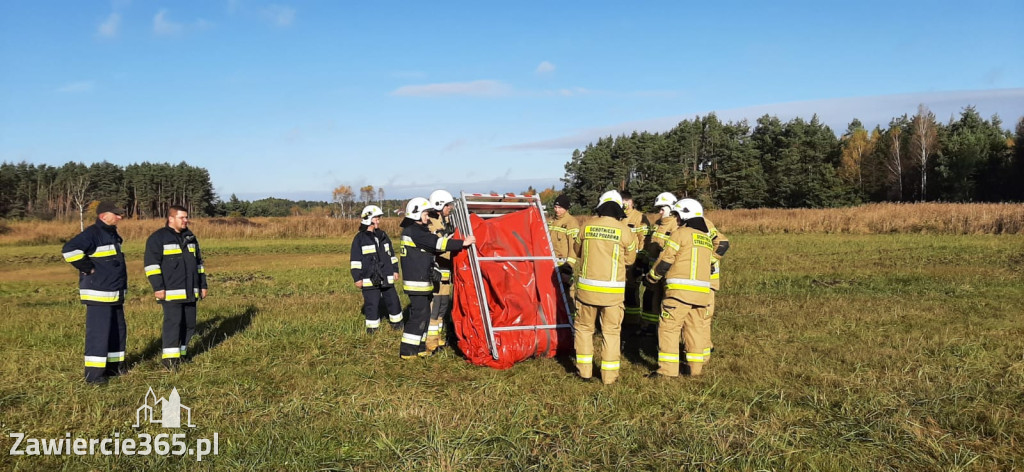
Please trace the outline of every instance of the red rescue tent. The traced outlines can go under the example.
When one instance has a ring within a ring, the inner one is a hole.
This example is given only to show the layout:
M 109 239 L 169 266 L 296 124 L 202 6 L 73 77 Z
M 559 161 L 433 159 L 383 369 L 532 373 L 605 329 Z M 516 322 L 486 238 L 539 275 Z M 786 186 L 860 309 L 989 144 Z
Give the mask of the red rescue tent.
M 573 342 L 567 295 L 562 290 L 539 196 L 464 194 L 456 200 L 453 215 L 459 235 L 474 234 L 477 239 L 477 244 L 454 255 L 454 299 L 452 316 L 459 347 L 471 363 L 507 370 L 516 362 L 533 357 L 551 357 L 572 352 Z

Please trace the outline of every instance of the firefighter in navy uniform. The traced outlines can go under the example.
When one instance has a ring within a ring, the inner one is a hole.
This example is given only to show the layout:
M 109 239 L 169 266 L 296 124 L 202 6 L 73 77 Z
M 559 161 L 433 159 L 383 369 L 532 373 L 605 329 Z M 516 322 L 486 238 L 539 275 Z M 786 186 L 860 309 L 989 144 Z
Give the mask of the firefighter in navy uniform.
M 680 372 L 679 338 L 681 329 L 686 350 L 685 359 L 691 376 L 701 376 L 704 363 L 704 353 L 710 342 L 710 315 L 708 307 L 711 301 L 711 262 L 713 247 L 703 215 L 703 207 L 694 199 L 681 199 L 672 207 L 680 219 L 680 226 L 666 243 L 659 258 L 647 275 L 648 281 L 653 284 L 664 278 L 666 286 L 658 332 L 659 342 L 659 369 L 651 374 L 652 377 L 677 377 Z
M 615 383 L 620 369 L 620 334 L 624 311 L 623 306 L 626 287 L 626 267 L 633 264 L 636 256 L 637 242 L 633 233 L 623 220 L 625 216 L 620 195 L 615 191 L 608 191 L 601 196 L 596 211 L 597 218 L 590 219 L 579 232 L 576 248 L 579 270 L 577 274 L 576 308 L 574 344 L 576 355 L 576 366 L 582 379 L 588 380 L 593 377 L 594 350 L 593 337 L 599 317 L 602 331 L 601 379 L 605 385 Z
M 110 201 L 102 201 L 97 208 L 97 221 L 65 244 L 62 249 L 63 258 L 79 271 L 79 293 L 81 301 L 86 307 L 85 348 L 84 357 L 86 382 L 94 384 L 105 384 L 109 377 L 123 374 L 126 342 L 126 325 L 123 306 L 127 288 L 127 274 L 124 255 L 121 249 L 123 239 L 119 236 L 116 226 L 126 212 Z
M 450 252 L 437 254 L 435 270 L 439 273 L 439 281 L 434 285 L 430 319 L 427 330 L 426 347 L 427 351 L 432 352 L 437 348 L 445 346 L 447 342 L 446 324 L 450 324 L 448 320 L 451 311 L 453 294 L 452 275 L 453 265 Z M 436 190 L 428 197 L 432 208 L 427 211 L 431 214 L 428 226 L 429 231 L 441 238 L 449 238 L 455 234 L 455 227 L 450 215 L 454 205 L 452 195 L 444 190 Z
M 638 255 L 638 259 L 642 257 L 645 261 L 636 263 L 649 270 L 652 262 L 657 260 L 665 244 L 678 226 L 678 219 L 672 208 L 677 199 L 672 193 L 664 192 L 657 196 L 654 205 L 660 216 L 653 227 L 647 238 L 642 251 Z M 647 336 L 656 335 L 661 313 L 661 305 L 664 294 L 664 281 L 651 285 L 645 281 L 645 289 L 642 296 L 642 312 L 641 327 L 636 334 Z
M 412 199 L 407 203 L 405 217 L 401 224 L 403 228 L 401 240 L 400 260 L 403 288 L 410 301 L 409 317 L 405 324 L 399 353 L 401 358 L 406 359 L 429 356 L 431 353 L 426 350 L 425 345 L 427 325 L 430 319 L 430 305 L 435 283 L 435 274 L 441 275 L 435 270 L 435 256 L 446 251 L 457 251 L 475 243 L 475 236 L 469 236 L 463 240 L 437 236 L 428 230 L 429 215 L 428 210 L 434 206 L 425 198 L 419 197 Z
M 378 227 L 383 212 L 378 206 L 368 205 L 361 211 L 361 226 L 351 245 L 350 262 L 351 275 L 356 286 L 361 289 L 364 301 L 362 309 L 367 333 L 374 333 L 380 327 L 379 305 L 382 298 L 388 310 L 390 323 L 393 329 L 401 329 L 402 309 L 395 284 L 399 278 L 398 263 L 391 240 L 385 232 Z
M 177 369 L 187 354 L 187 347 L 196 330 L 197 301 L 207 297 L 208 287 L 201 249 L 195 235 L 188 228 L 189 218 L 188 211 L 179 205 L 169 206 L 166 226 L 152 233 L 147 240 L 144 261 L 146 275 L 153 289 L 157 302 L 161 304 L 164 312 L 162 334 L 162 364 L 169 369 Z
M 629 325 L 634 329 L 640 326 L 642 313 L 640 293 L 640 286 L 646 269 L 642 257 L 626 266 L 626 285 L 624 297 L 624 313 L 623 326 Z M 623 190 L 620 194 L 625 215 L 624 223 L 628 226 L 639 246 L 643 244 L 650 227 L 649 221 L 645 214 L 635 208 L 631 192 Z

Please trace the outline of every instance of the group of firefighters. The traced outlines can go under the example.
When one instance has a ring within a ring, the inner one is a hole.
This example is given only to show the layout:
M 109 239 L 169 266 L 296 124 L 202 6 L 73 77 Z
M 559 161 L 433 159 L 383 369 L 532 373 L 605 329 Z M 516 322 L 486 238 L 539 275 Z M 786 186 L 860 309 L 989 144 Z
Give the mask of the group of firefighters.
M 729 242 L 704 215 L 701 203 L 689 198 L 678 200 L 670 192 L 658 195 L 654 204 L 660 215 L 653 225 L 634 206 L 631 194 L 612 190 L 601 195 L 593 217 L 582 226 L 569 212 L 569 199 L 563 194 L 554 199 L 554 217 L 547 223 L 564 292 L 573 298 L 575 361 L 581 379 L 594 379 L 594 335 L 599 322 L 602 336 L 600 367 L 602 383 L 614 384 L 620 369 L 620 335 L 623 325 L 634 326 L 636 335 L 658 335 L 658 368 L 651 376 L 675 377 L 680 375 L 680 334 L 685 346 L 686 374 L 699 376 L 712 353 L 711 330 L 715 293 L 719 289 L 720 260 L 729 248 Z M 477 242 L 473 235 L 458 240 L 451 216 L 454 200 L 449 191 L 436 190 L 427 198 L 416 197 L 407 202 L 398 251 L 380 226 L 381 208 L 368 204 L 360 214 L 361 224 L 351 246 L 350 269 L 354 283 L 362 292 L 366 331 L 371 334 L 381 327 L 380 307 L 383 300 L 392 329 L 403 330 L 399 352 L 402 360 L 431 356 L 447 344 L 446 321 L 452 308 L 452 254 Z M 126 328 L 123 305 L 127 288 L 127 271 L 116 224 L 126 212 L 111 202 L 99 203 L 96 223 L 63 245 L 63 258 L 79 271 L 79 296 L 86 309 L 85 381 L 100 384 L 125 371 Z M 162 363 L 174 370 L 186 358 L 187 346 L 196 329 L 196 302 L 207 296 L 208 288 L 201 250 L 194 234 L 188 228 L 188 211 L 181 206 L 169 207 L 166 225 L 153 233 L 146 242 L 145 271 L 157 301 L 163 306 Z M 405 322 L 397 289 L 398 280 L 411 303 Z
M 659 368 L 651 377 L 676 377 L 680 375 L 680 335 L 685 345 L 686 374 L 698 376 L 712 355 L 711 322 L 714 310 L 714 296 L 719 287 L 720 261 L 730 244 L 705 216 L 701 204 L 690 198 L 679 200 L 668 191 L 657 196 L 654 205 L 660 215 L 653 225 L 634 206 L 631 194 L 612 190 L 601 195 L 593 217 L 583 226 L 569 212 L 569 199 L 563 194 L 554 199 L 554 217 L 547 223 L 564 291 L 574 300 L 575 362 L 581 379 L 593 380 L 594 352 L 593 338 L 599 322 L 602 335 L 600 367 L 602 383 L 615 383 L 620 367 L 620 335 L 623 325 L 634 327 L 636 335 L 658 335 Z M 452 307 L 452 253 L 475 244 L 475 236 L 457 239 L 451 217 L 453 199 L 449 191 L 436 190 L 427 198 L 416 197 L 407 202 L 399 250 L 395 250 L 388 235 L 379 227 L 383 211 L 375 205 L 366 206 L 361 213 L 361 226 L 351 245 L 351 275 L 364 296 L 363 312 L 368 333 L 380 328 L 380 301 L 384 300 L 393 329 L 403 329 L 399 355 L 404 359 L 430 356 L 446 344 L 445 321 Z M 409 317 L 404 323 L 396 287 L 399 279 L 410 300 Z

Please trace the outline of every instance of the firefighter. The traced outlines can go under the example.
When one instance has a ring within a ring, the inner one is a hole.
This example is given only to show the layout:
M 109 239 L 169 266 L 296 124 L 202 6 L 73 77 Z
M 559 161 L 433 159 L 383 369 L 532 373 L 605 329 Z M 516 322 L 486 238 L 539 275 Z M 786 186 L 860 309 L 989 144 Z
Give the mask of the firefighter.
M 168 210 L 166 226 L 152 233 L 147 240 L 144 258 L 144 269 L 157 301 L 163 307 L 162 350 L 162 363 L 166 369 L 175 370 L 187 356 L 187 345 L 196 331 L 197 300 L 206 299 L 208 288 L 201 248 L 196 237 L 188 227 L 189 219 L 188 211 L 183 207 L 173 204 Z
M 569 213 L 570 204 L 569 199 L 564 193 L 555 198 L 553 206 L 555 217 L 548 221 L 548 229 L 554 252 L 558 265 L 558 272 L 563 288 L 563 294 L 571 300 L 573 295 L 572 279 L 576 262 L 575 246 L 580 228 L 578 220 Z
M 645 246 L 637 258 L 643 258 L 644 262 L 637 262 L 637 266 L 642 266 L 645 272 L 650 269 L 652 262 L 657 260 L 666 242 L 678 226 L 678 219 L 671 207 L 678 200 L 672 193 L 664 192 L 655 197 L 654 207 L 659 211 L 660 217 L 646 239 Z M 645 279 L 645 289 L 643 293 L 641 328 L 637 334 L 653 336 L 657 331 L 657 327 L 660 317 L 662 300 L 664 296 L 664 281 L 654 284 L 647 284 Z
M 694 199 L 681 199 L 674 204 L 673 209 L 680 219 L 680 226 L 669 239 L 652 269 L 647 274 L 648 282 L 653 285 L 664 278 L 666 286 L 658 332 L 659 342 L 659 369 L 651 374 L 652 377 L 677 377 L 680 372 L 679 338 L 681 329 L 686 348 L 685 359 L 691 376 L 701 376 L 704 360 L 704 350 L 710 341 L 710 319 L 708 307 L 711 301 L 711 259 L 713 247 L 703 215 L 703 207 Z
M 444 252 L 435 257 L 438 282 L 434 284 L 430 319 L 427 330 L 426 349 L 429 353 L 446 345 L 446 321 L 450 316 L 452 305 L 452 273 L 453 265 L 450 252 Z M 450 214 L 454 205 L 453 196 L 446 190 L 434 190 L 428 198 L 432 207 L 428 210 L 429 216 L 428 230 L 440 238 L 451 238 L 455 232 L 455 227 Z
M 719 231 L 711 221 L 705 217 L 705 221 L 709 230 L 708 234 L 712 241 L 714 250 L 712 256 L 711 283 L 711 300 L 708 306 L 709 325 L 713 319 L 715 308 L 716 293 L 720 288 L 721 260 L 729 248 L 729 241 L 725 235 Z M 704 359 L 705 365 L 710 359 L 711 354 L 714 348 L 714 342 L 709 338 L 709 342 L 704 351 Z
M 460 250 L 475 243 L 475 237 L 471 235 L 462 240 L 445 237 L 439 237 L 428 230 L 429 216 L 428 210 L 434 207 L 426 198 L 419 197 L 411 199 L 407 204 L 405 216 L 401 224 L 403 228 L 401 243 L 401 267 L 403 290 L 410 298 L 410 313 L 405 325 L 400 348 L 400 356 L 403 360 L 432 355 L 425 349 L 426 331 L 430 316 L 430 304 L 436 279 L 440 274 L 435 269 L 435 256 L 443 252 Z
M 368 205 L 361 210 L 361 225 L 352 242 L 350 256 L 350 271 L 356 287 L 360 288 L 363 298 L 362 311 L 365 318 L 366 333 L 371 334 L 377 331 L 380 326 L 379 304 L 382 298 L 388 311 L 392 329 L 401 329 L 402 309 L 395 284 L 399 280 L 398 259 L 395 254 L 390 238 L 379 226 L 383 211 L 377 205 Z
M 633 231 L 622 221 L 625 217 L 620 194 L 613 190 L 602 194 L 596 210 L 597 217 L 587 222 L 578 235 L 576 249 L 579 270 L 577 276 L 575 336 L 576 366 L 581 377 L 588 382 L 593 376 L 593 338 L 598 318 L 600 318 L 602 333 L 601 379 L 604 384 L 613 384 L 618 377 L 620 365 L 620 335 L 626 286 L 626 267 L 633 263 L 636 256 L 637 242 Z
M 624 298 L 624 317 L 623 324 L 635 327 L 640 325 L 641 313 L 640 285 L 645 271 L 642 264 L 636 267 L 632 263 L 626 267 L 626 286 Z M 621 191 L 621 196 L 626 217 L 625 222 L 638 242 L 638 246 L 642 245 L 650 227 L 649 221 L 645 214 L 634 208 L 634 203 L 631 193 L 627 191 Z
M 62 257 L 79 272 L 79 292 L 81 303 L 86 306 L 84 364 L 85 381 L 91 384 L 105 384 L 109 377 L 125 373 L 126 325 L 123 306 L 127 287 L 127 274 L 124 255 L 121 248 L 123 240 L 118 234 L 116 226 L 126 212 L 110 201 L 103 201 L 97 206 L 97 221 L 62 246 Z

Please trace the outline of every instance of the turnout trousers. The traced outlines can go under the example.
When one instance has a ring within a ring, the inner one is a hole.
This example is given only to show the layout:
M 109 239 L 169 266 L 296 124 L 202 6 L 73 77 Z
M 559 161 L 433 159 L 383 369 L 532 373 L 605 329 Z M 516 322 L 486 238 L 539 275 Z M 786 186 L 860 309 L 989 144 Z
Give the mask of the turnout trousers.
M 118 375 L 124 372 L 124 366 L 126 342 L 126 324 L 123 305 L 86 305 L 86 329 L 84 357 L 85 361 L 85 381 L 90 382 L 102 381 L 105 377 Z
M 623 324 L 635 326 L 640 325 L 642 312 L 641 303 L 641 286 L 640 277 L 635 273 L 633 264 L 625 267 L 626 273 L 626 280 L 624 300 L 624 315 Z
M 452 283 L 442 281 L 439 285 L 438 290 L 434 292 L 431 307 L 429 324 L 427 329 L 426 346 L 426 351 L 434 351 L 437 347 L 446 345 L 447 330 L 446 326 L 450 324 L 450 317 L 452 306 Z
M 421 294 L 406 292 L 409 296 L 410 301 L 409 318 L 405 324 L 400 347 L 400 356 L 404 359 L 409 359 L 418 356 L 424 356 L 428 354 L 425 348 L 426 331 L 430 316 L 430 306 L 432 294 L 428 293 Z
M 594 349 L 593 337 L 595 333 L 597 320 L 600 317 L 602 335 L 601 376 L 603 384 L 612 384 L 617 380 L 620 366 L 620 335 L 624 312 L 624 308 L 621 302 L 615 305 L 607 306 L 595 306 L 578 301 L 574 326 L 575 330 L 574 341 L 576 356 L 576 366 L 581 377 L 587 379 L 593 377 Z
M 196 330 L 197 316 L 197 310 L 196 303 L 166 303 L 162 303 L 164 314 L 162 336 L 162 360 L 165 365 L 172 366 L 180 363 L 187 354 L 187 347 Z
M 704 354 L 710 341 L 710 319 L 709 312 L 707 307 L 691 305 L 672 298 L 666 298 L 663 302 L 664 311 L 658 327 L 659 349 L 659 374 L 675 378 L 680 372 L 680 330 L 686 348 L 685 359 L 691 376 L 701 375 L 705 359 Z
M 661 308 L 665 290 L 665 284 L 664 280 L 660 280 L 655 284 L 646 286 L 643 292 L 642 315 L 641 327 L 656 326 L 659 322 L 662 310 Z
M 397 289 L 393 286 L 387 287 L 378 287 L 362 289 L 362 294 L 364 302 L 362 309 L 365 319 L 365 325 L 368 330 L 373 330 L 379 328 L 381 323 L 379 312 L 380 303 L 382 298 L 389 313 L 389 322 L 393 325 L 402 321 L 402 310 L 400 301 L 397 293 Z

